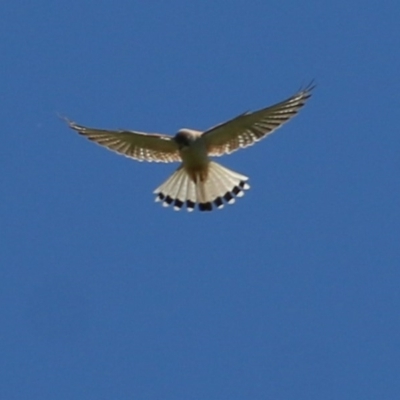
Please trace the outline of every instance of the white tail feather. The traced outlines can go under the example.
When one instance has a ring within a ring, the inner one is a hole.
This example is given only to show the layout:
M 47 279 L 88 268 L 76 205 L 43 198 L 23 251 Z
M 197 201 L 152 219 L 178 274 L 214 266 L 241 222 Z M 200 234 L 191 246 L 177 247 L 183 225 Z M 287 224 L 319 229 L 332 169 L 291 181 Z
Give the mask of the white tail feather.
M 197 203 L 201 211 L 208 211 L 212 210 L 212 203 L 218 208 L 222 208 L 224 204 L 223 200 L 229 204 L 233 203 L 236 197 L 242 197 L 245 190 L 249 189 L 249 185 L 245 182 L 249 179 L 245 176 L 230 170 L 214 162 L 209 162 L 207 174 L 207 178 L 203 181 L 197 176 L 194 181 L 187 172 L 184 167 L 180 166 L 177 171 L 153 192 L 157 194 L 156 201 L 162 201 L 164 206 L 174 205 L 175 210 L 180 210 L 185 203 L 189 212 L 192 211 Z

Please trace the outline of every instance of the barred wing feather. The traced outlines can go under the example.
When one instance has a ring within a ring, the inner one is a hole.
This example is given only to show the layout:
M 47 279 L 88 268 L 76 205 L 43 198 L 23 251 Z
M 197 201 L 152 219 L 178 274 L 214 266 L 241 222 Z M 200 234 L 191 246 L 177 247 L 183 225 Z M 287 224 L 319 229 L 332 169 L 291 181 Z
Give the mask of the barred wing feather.
M 242 114 L 231 120 L 216 126 L 204 132 L 203 136 L 210 156 L 221 156 L 252 145 L 258 141 L 272 133 L 290 119 L 297 114 L 300 109 L 304 106 L 307 100 L 311 95 L 314 85 L 309 85 L 308 87 L 300 91 L 288 99 L 277 104 L 254 112 L 246 113 Z
M 140 161 L 157 162 L 162 162 L 166 163 L 171 162 L 181 161 L 177 145 L 171 136 L 159 134 L 148 134 L 140 132 L 120 130 L 118 131 L 90 128 L 82 126 L 70 121 L 67 121 L 70 127 L 83 136 L 94 142 L 120 154 Z

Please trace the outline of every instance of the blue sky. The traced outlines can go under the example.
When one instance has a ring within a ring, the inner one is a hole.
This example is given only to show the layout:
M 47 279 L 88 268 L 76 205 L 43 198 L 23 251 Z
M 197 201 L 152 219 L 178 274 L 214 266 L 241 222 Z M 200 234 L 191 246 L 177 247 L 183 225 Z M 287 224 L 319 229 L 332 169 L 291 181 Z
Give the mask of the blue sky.
M 39 0 L 34 2 L 14 1 L 0 4 L 1 96 L 2 144 L 0 152 L 1 203 L 0 302 L 0 399 L 33 399 L 208 399 L 398 399 L 400 395 L 400 327 L 399 180 L 400 6 L 398 1 L 304 2 L 268 1 L 58 1 Z M 57 116 L 58 112 L 84 125 L 174 134 L 181 127 L 205 129 L 245 111 L 260 108 L 285 99 L 314 78 L 317 84 L 313 97 L 298 116 L 272 136 L 253 147 L 219 159 L 222 164 L 250 177 L 251 190 L 236 204 L 211 213 L 178 213 L 154 203 L 152 192 L 177 166 L 134 162 L 98 147 L 68 129 Z

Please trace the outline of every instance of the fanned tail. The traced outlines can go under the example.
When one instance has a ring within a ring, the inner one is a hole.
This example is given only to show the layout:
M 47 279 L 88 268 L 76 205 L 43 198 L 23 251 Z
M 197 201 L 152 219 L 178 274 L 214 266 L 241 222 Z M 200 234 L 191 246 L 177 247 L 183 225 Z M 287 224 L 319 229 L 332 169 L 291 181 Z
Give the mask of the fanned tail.
M 244 195 L 244 191 L 250 188 L 247 182 L 248 177 L 240 174 L 228 169 L 217 163 L 210 161 L 207 167 L 207 173 L 189 175 L 182 165 L 160 186 L 154 192 L 156 195 L 156 201 L 160 201 L 166 207 L 172 204 L 175 210 L 180 210 L 185 204 L 188 211 L 193 211 L 197 203 L 200 211 L 210 211 L 214 208 L 222 209 L 225 203 L 233 204 L 236 197 L 240 197 Z

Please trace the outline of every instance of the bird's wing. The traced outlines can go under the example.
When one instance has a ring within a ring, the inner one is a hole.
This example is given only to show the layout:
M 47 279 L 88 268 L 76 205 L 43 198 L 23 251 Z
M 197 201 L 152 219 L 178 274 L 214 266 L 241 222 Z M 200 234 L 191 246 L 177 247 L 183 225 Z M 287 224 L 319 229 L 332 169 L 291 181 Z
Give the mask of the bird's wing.
M 209 156 L 221 156 L 252 145 L 273 132 L 295 115 L 304 105 L 307 99 L 311 96 L 311 92 L 314 87 L 312 84 L 307 87 L 286 100 L 274 105 L 254 112 L 241 114 L 235 118 L 211 128 L 203 133 Z
M 91 140 L 107 148 L 120 154 L 140 161 L 157 162 L 169 162 L 182 161 L 179 153 L 178 146 L 171 136 L 159 134 L 148 134 L 140 132 L 121 130 L 117 131 L 97 129 L 82 126 L 67 120 L 69 127 Z

